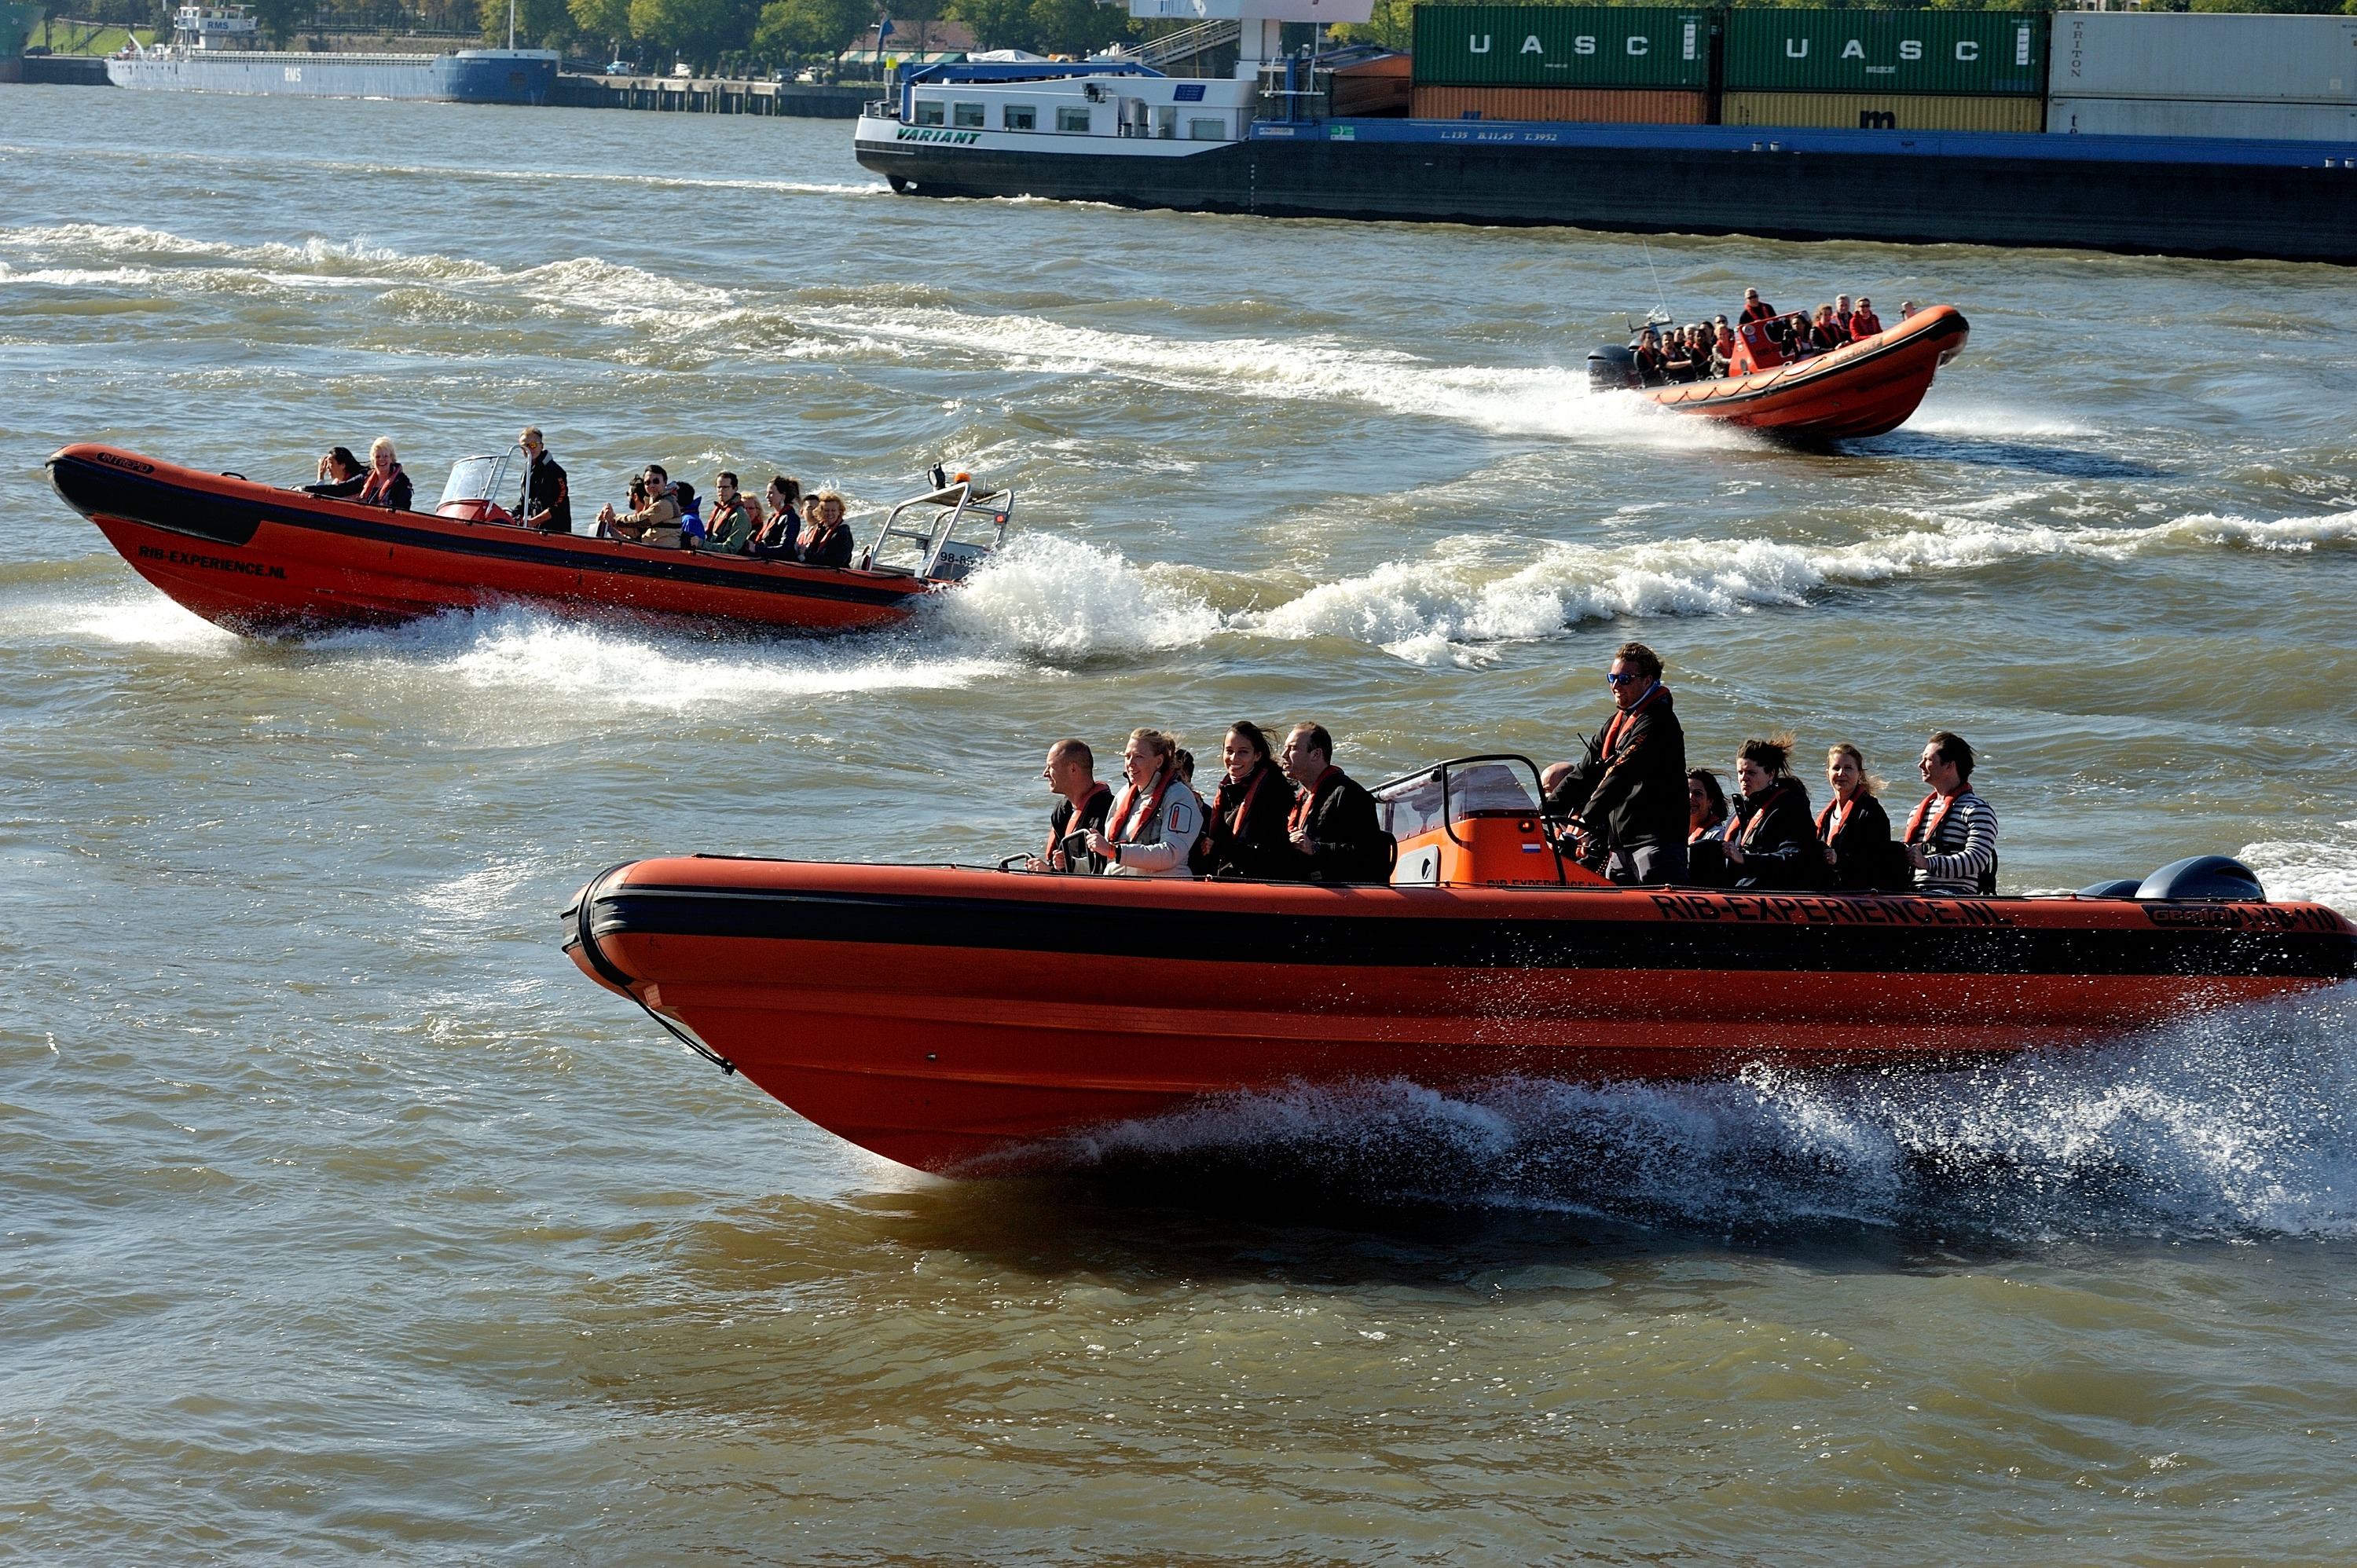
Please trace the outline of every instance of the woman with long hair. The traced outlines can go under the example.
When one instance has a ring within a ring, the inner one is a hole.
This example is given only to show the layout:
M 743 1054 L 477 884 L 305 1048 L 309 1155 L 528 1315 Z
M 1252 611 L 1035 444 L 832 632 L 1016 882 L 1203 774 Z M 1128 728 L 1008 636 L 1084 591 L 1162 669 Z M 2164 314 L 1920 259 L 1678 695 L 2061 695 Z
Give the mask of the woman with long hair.
M 1908 886 L 1910 881 L 1900 879 L 1889 818 L 1876 793 L 1882 785 L 1867 774 L 1862 754 L 1857 746 L 1845 741 L 1828 748 L 1827 777 L 1832 797 L 1816 818 L 1816 835 L 1833 887 L 1849 892 Z
M 1230 725 L 1222 747 L 1224 771 L 1197 849 L 1197 873 L 1221 879 L 1276 880 L 1286 878 L 1298 857 L 1288 844 L 1288 820 L 1295 794 L 1274 760 L 1272 745 L 1264 729 L 1247 719 Z
M 1739 789 L 1724 838 L 1725 851 L 1733 886 L 1793 888 L 1817 886 L 1824 881 L 1823 862 L 1804 788 L 1790 770 L 1791 736 L 1779 736 L 1770 739 L 1748 738 L 1738 750 L 1736 771 Z

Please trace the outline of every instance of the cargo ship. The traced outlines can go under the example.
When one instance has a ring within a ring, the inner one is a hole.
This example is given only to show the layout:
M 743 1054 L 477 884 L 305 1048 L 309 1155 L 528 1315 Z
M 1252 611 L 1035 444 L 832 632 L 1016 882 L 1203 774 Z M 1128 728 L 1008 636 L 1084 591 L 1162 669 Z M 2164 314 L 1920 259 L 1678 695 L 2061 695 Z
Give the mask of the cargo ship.
M 172 41 L 144 48 L 130 47 L 105 63 L 110 81 L 122 88 L 261 95 L 296 95 L 539 105 L 547 102 L 555 82 L 560 57 L 554 51 L 533 49 L 468 49 L 442 54 L 295 52 L 260 49 L 257 22 L 243 5 L 191 5 L 177 10 Z
M 1180 80 L 1130 60 L 940 65 L 903 72 L 892 97 L 870 104 L 855 129 L 856 157 L 905 195 L 1052 199 L 1275 216 L 1568 226 L 1631 232 L 1740 233 L 1783 239 L 2061 247 L 2137 252 L 2357 263 L 2357 18 L 1974 12 L 1688 11 L 1638 7 L 1419 6 L 1413 91 L 1405 116 L 1329 113 L 1362 61 L 1277 50 L 1280 23 L 1364 21 L 1372 0 L 1132 0 L 1132 13 L 1237 16 L 1241 60 L 1232 80 Z M 2222 48 L 2200 28 L 2216 23 L 2299 24 L 2253 47 Z M 2196 25 L 2154 49 L 2117 24 Z

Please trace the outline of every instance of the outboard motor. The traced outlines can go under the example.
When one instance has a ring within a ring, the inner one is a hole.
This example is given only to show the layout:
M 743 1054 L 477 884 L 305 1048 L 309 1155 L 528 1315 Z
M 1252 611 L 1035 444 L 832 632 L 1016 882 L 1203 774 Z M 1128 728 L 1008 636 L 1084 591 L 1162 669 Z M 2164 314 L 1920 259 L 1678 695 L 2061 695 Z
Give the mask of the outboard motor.
M 1626 346 L 1605 346 L 1592 349 L 1587 358 L 1591 391 L 1637 389 L 1642 385 L 1633 348 Z
M 2233 857 L 2212 854 L 2181 859 L 2156 870 L 2139 885 L 2134 896 L 2139 899 L 2265 901 L 2266 895 L 2257 874 Z
M 2141 886 L 2141 879 L 2132 878 L 2108 880 L 2092 884 L 2078 890 L 2075 897 L 2091 899 L 2135 899 Z

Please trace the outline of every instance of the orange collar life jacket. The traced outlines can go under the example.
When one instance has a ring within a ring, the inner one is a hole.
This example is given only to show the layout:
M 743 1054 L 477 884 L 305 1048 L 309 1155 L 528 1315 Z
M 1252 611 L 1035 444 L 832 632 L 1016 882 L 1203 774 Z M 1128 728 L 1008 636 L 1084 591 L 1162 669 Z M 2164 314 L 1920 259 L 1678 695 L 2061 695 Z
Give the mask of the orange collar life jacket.
M 368 477 L 357 499 L 363 503 L 381 501 L 387 495 L 394 479 L 402 475 L 402 467 L 396 462 L 391 468 L 381 473 L 372 467 L 369 471 Z
M 1131 812 L 1140 800 L 1139 793 L 1135 784 L 1125 786 L 1108 820 L 1105 836 L 1114 842 L 1135 842 L 1135 835 L 1154 820 L 1176 775 L 1175 768 L 1166 766 L 1159 773 L 1155 789 L 1144 811 L 1132 819 Z
M 1288 831 L 1298 831 L 1306 825 L 1316 803 L 1331 781 L 1340 776 L 1340 768 L 1330 764 L 1314 783 L 1301 792 L 1288 819 Z
M 1072 812 L 1067 822 L 1067 832 L 1077 831 L 1089 807 L 1101 796 L 1110 794 L 1110 786 L 1100 779 L 1093 782 L 1090 794 L 1078 803 L 1071 802 L 1069 797 L 1065 798 L 1067 804 L 1072 805 Z M 1059 837 L 1050 835 L 1043 858 L 1050 857 L 1060 845 Z
M 1656 701 L 1666 696 L 1667 689 L 1657 678 L 1644 696 L 1629 708 L 1617 708 L 1600 744 L 1599 759 L 1609 765 L 1620 738 L 1626 730 L 1633 725 L 1637 715 Z
M 1836 798 L 1821 810 L 1816 823 L 1819 840 L 1830 844 L 1838 837 L 1857 801 L 1867 798 L 1862 789 L 1859 795 L 1848 800 Z
M 1234 807 L 1233 813 L 1228 821 L 1228 830 L 1232 834 L 1241 837 L 1249 809 L 1270 775 L 1275 771 L 1273 764 L 1265 761 L 1256 767 L 1248 785 Z
M 1914 810 L 1907 824 L 1902 843 L 1932 844 L 1938 829 L 1963 791 L 1956 796 L 1942 796 L 1936 791 L 1927 795 Z M 1935 813 L 1932 809 L 1936 801 L 1939 806 Z

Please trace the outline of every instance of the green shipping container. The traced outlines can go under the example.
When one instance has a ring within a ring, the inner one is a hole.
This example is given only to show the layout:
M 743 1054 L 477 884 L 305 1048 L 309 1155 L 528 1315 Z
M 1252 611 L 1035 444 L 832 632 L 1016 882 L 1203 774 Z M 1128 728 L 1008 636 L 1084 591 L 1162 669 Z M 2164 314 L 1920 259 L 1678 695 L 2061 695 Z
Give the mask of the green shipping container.
M 1523 5 L 1418 5 L 1413 13 L 1413 81 L 1425 85 L 1680 89 L 1703 90 L 1709 86 L 1710 14 L 1654 7 Z
M 1774 8 L 1742 8 L 1727 14 L 1723 86 L 1727 91 L 1760 91 L 2038 96 L 2045 92 L 2050 16 L 2045 13 L 1937 10 L 1880 11 Z

